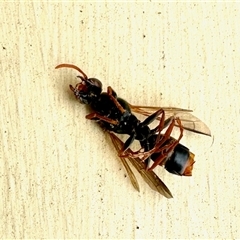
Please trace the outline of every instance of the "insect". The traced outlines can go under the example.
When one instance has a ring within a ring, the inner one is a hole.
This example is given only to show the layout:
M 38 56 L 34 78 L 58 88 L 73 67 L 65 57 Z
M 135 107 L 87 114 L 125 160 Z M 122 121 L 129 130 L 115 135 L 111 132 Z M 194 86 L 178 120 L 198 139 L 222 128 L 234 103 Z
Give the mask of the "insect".
M 168 198 L 172 197 L 171 192 L 157 175 L 152 171 L 157 165 L 164 166 L 167 171 L 174 174 L 186 176 L 191 176 L 194 160 L 194 154 L 190 152 L 188 148 L 180 144 L 184 129 L 193 132 L 210 136 L 211 134 L 209 128 L 201 121 L 190 113 L 191 110 L 176 108 L 164 108 L 141 106 L 132 105 L 123 99 L 118 97 L 115 91 L 109 86 L 106 92 L 102 92 L 102 85 L 101 81 L 95 78 L 89 78 L 81 69 L 74 65 L 70 64 L 60 64 L 55 68 L 71 68 L 77 70 L 81 75 L 76 77 L 81 78 L 81 82 L 77 83 L 75 87 L 68 85 L 75 96 L 81 103 L 90 105 L 93 112 L 85 116 L 87 119 L 94 120 L 104 129 L 107 131 L 135 189 L 139 191 L 139 186 L 137 180 L 130 167 L 127 160 L 129 160 L 150 187 L 164 196 Z M 134 140 L 137 140 L 141 146 L 139 150 L 133 151 L 130 147 Z M 170 136 L 174 127 L 179 129 L 179 137 L 176 139 Z M 120 134 L 125 134 L 129 135 L 128 139 L 124 142 L 119 139 L 115 133 Z M 142 123 L 133 113 L 141 114 L 147 117 Z M 148 126 L 155 120 L 159 121 L 158 126 L 152 129 Z M 151 159 L 153 163 L 150 167 Z M 161 132 L 166 129 L 165 133 Z

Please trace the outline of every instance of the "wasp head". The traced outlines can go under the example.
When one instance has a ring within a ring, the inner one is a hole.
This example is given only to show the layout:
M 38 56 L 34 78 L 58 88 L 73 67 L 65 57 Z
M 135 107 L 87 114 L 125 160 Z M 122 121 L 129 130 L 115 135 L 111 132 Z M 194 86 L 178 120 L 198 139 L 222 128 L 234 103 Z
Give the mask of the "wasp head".
M 70 88 L 73 92 L 76 97 L 80 102 L 85 104 L 89 104 L 98 98 L 102 91 L 102 84 L 98 79 L 94 78 L 88 78 L 86 74 L 78 67 L 72 64 L 61 64 L 57 66 L 56 65 L 56 69 L 61 68 L 69 68 L 74 69 L 81 73 L 82 75 L 83 76 L 78 76 L 82 81 L 79 83 L 74 87 L 71 85 L 69 85 Z
M 80 102 L 81 103 L 85 104 L 89 104 L 93 101 L 98 98 L 102 91 L 102 84 L 98 79 L 94 78 L 92 78 L 86 79 L 80 76 L 80 77 L 82 80 L 82 82 L 76 84 L 75 88 L 71 85 L 69 85 L 70 88 L 73 92 L 75 96 Z

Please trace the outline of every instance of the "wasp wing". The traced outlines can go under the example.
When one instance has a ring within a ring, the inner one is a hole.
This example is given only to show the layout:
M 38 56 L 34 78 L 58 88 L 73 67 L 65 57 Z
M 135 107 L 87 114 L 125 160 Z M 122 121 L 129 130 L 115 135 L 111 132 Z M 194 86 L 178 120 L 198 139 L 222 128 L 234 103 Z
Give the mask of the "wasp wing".
M 133 186 L 138 192 L 140 192 L 140 188 L 136 178 L 134 174 L 128 164 L 125 158 L 120 157 L 121 160 L 127 172 Z M 123 142 L 114 134 L 110 132 L 109 133 L 109 134 L 114 146 L 118 153 L 120 151 L 123 146 Z
M 147 172 L 145 164 L 138 158 L 134 158 L 128 157 L 127 158 L 140 174 L 145 181 L 151 188 L 167 198 L 171 198 L 173 197 L 170 191 L 167 187 L 157 175 L 152 171 L 148 171 Z M 120 158 L 128 173 L 131 181 L 135 189 L 139 190 L 139 186 L 135 177 L 135 176 L 131 170 L 125 158 L 120 157 Z M 124 143 L 114 134 L 110 132 L 109 133 L 110 137 L 118 153 L 123 147 Z M 125 151 L 127 152 L 125 153 L 132 151 L 129 149 Z
M 195 133 L 211 136 L 211 132 L 207 125 L 199 119 L 192 114 L 191 115 L 192 110 L 178 108 L 172 107 L 162 107 L 162 108 L 165 112 L 166 121 L 171 119 L 172 117 L 176 117 L 180 118 L 182 125 L 186 130 L 191 131 Z M 129 104 L 131 111 L 145 116 L 149 116 L 155 112 L 156 111 L 160 109 L 160 107 L 142 106 L 133 105 Z M 156 119 L 160 120 L 159 118 Z

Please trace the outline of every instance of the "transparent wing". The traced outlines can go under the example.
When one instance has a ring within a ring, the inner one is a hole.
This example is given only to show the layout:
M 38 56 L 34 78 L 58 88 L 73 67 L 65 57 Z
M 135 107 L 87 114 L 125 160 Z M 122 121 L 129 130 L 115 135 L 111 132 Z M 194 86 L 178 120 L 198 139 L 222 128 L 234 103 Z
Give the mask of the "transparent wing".
M 165 112 L 166 119 L 170 119 L 173 117 L 179 117 L 184 128 L 185 129 L 192 132 L 209 136 L 211 136 L 211 132 L 207 125 L 199 119 L 192 114 L 191 115 L 192 110 L 178 108 L 170 107 L 162 107 L 162 108 Z M 155 112 L 156 111 L 160 109 L 160 107 L 142 106 L 138 106 L 129 104 L 131 111 L 137 113 L 141 114 L 145 116 L 149 116 Z
M 153 171 L 149 171 L 145 170 L 146 167 L 144 163 L 138 158 L 132 158 L 130 157 L 124 158 L 120 158 L 126 170 L 135 189 L 139 191 L 139 186 L 137 181 L 127 162 L 128 159 L 131 163 L 136 169 L 140 174 L 145 181 L 151 188 L 167 198 L 171 198 L 173 197 L 170 191 L 167 187 L 161 180 Z M 114 134 L 110 132 L 109 133 L 110 137 L 118 153 L 123 147 L 124 143 Z M 126 152 L 131 151 L 129 148 Z
M 135 189 L 140 192 L 140 190 L 139 185 L 135 176 L 128 164 L 125 158 L 120 157 L 121 160 L 130 178 L 132 184 Z M 117 151 L 118 152 L 122 149 L 123 145 L 123 142 L 114 134 L 110 132 L 108 132 L 115 148 Z

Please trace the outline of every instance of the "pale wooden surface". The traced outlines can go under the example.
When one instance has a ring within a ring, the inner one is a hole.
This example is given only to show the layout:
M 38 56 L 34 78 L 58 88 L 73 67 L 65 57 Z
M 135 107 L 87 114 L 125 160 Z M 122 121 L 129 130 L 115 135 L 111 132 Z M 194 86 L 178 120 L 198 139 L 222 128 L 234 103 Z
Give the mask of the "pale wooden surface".
M 0 238 L 63 238 L 100 239 L 231 238 L 240 238 L 240 212 L 239 196 L 240 178 L 240 131 L 240 106 L 239 102 L 240 88 L 240 3 L 234 3 L 132 3 L 38 3 L 1 3 L 0 21 L 1 27 L 0 49 L 1 55 L 1 82 L 0 86 L 1 102 L 0 118 L 1 122 L 0 175 L 1 203 Z M 138 177 L 141 188 L 141 193 L 135 191 L 125 173 L 107 136 L 93 123 L 85 119 L 87 112 L 86 108 L 75 100 L 68 88 L 68 84 L 75 84 L 77 72 L 66 69 L 54 70 L 55 65 L 66 62 L 78 65 L 91 77 L 97 77 L 102 81 L 105 89 L 109 84 L 123 97 L 136 104 L 183 107 L 193 109 L 195 114 L 210 126 L 215 140 L 186 132 L 183 142 L 197 155 L 192 178 L 176 177 L 159 168 L 157 171 L 174 195 L 174 199 L 168 200 L 154 192 Z

